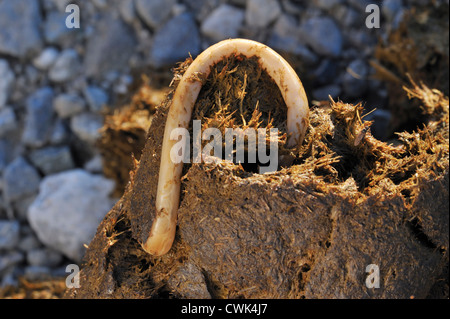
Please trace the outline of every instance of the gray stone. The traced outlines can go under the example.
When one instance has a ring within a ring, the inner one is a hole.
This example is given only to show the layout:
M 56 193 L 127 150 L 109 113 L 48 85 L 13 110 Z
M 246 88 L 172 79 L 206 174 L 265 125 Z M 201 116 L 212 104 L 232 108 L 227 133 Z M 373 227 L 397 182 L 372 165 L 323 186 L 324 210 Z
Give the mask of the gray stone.
M 4 169 L 3 180 L 3 187 L 4 197 L 7 202 L 12 202 L 33 194 L 38 191 L 39 185 L 41 179 L 38 173 L 34 167 L 29 164 L 23 157 L 19 157 L 12 162 Z
M 24 130 L 22 137 L 22 141 L 28 146 L 35 147 L 41 147 L 48 141 L 52 126 L 54 116 L 53 107 L 53 98 L 54 94 L 52 89 L 50 87 L 46 87 L 39 89 L 27 98 L 26 102 L 26 108 L 27 114 L 26 114 Z
M 148 27 L 153 28 L 158 28 L 162 24 L 168 19 L 171 12 L 173 6 L 176 2 L 176 0 L 135 0 L 136 10 L 138 14 Z
M 388 22 L 392 22 L 396 16 L 398 12 L 402 11 L 402 0 L 383 0 L 382 7 L 382 12 Z
M 95 26 L 95 32 L 89 37 L 86 48 L 86 52 L 84 62 L 84 71 L 86 76 L 99 79 L 105 74 L 110 71 L 126 71 L 131 57 L 135 51 L 137 44 L 136 36 L 133 30 L 119 19 L 115 19 L 110 16 L 105 16 L 100 18 Z
M 55 62 L 59 54 L 59 52 L 56 48 L 50 47 L 48 47 L 43 50 L 37 57 L 32 60 L 33 64 L 37 69 L 42 70 L 48 70 Z
M 331 85 L 324 86 L 316 89 L 312 92 L 313 98 L 319 101 L 328 101 L 330 95 L 333 99 L 338 97 L 341 92 L 341 90 L 340 86 L 335 84 L 331 84 Z
M 52 249 L 46 248 L 38 248 L 30 250 L 26 253 L 26 259 L 29 265 L 34 266 L 55 267 L 59 265 L 63 259 L 63 256 L 58 252 Z
M 357 27 L 363 25 L 364 25 L 366 16 L 365 10 L 364 12 L 359 12 L 352 8 L 353 7 L 345 6 L 339 6 L 335 8 L 332 11 L 333 16 L 338 23 L 346 28 Z
M 37 195 L 37 192 L 34 194 L 23 197 L 19 200 L 13 203 L 12 207 L 14 211 L 14 217 L 19 221 L 28 223 L 27 218 L 27 212 L 28 208 L 34 200 Z M 23 228 L 22 226 L 21 232 L 23 233 Z
M 22 253 L 15 251 L 8 251 L 10 252 L 2 253 L 0 256 L 0 275 L 3 275 L 9 268 L 13 267 L 23 261 L 24 257 Z
M 314 0 L 314 5 L 319 8 L 323 10 L 328 12 L 337 7 L 342 5 L 343 0 Z
M 3 109 L 0 109 L 0 137 L 2 137 L 7 133 L 15 128 L 17 123 L 16 122 L 16 117 L 14 112 L 12 108 L 11 107 L 7 107 Z
M 281 14 L 281 7 L 277 0 L 247 0 L 246 11 L 246 24 L 252 27 L 264 28 L 268 26 L 272 22 Z
M 281 0 L 281 4 L 284 10 L 283 11 L 289 14 L 299 15 L 300 14 L 303 12 L 304 12 L 304 3 L 301 2 L 303 1 L 293 0 L 295 1 L 289 0 Z
M 335 57 L 339 56 L 342 50 L 343 40 L 340 29 L 332 19 L 327 17 L 315 17 L 307 20 L 300 25 L 300 33 L 304 41 L 316 52 L 322 55 Z
M 51 275 L 51 270 L 49 267 L 41 266 L 26 266 L 24 270 L 24 278 L 30 281 L 34 281 L 48 279 Z
M 99 130 L 103 127 L 103 119 L 101 115 L 95 114 L 85 112 L 72 117 L 70 122 L 70 126 L 72 130 L 77 136 L 81 140 L 89 144 L 94 144 L 100 136 Z
M 200 23 L 205 20 L 212 11 L 220 4 L 220 0 L 184 0 L 183 2 L 187 7 L 190 12 L 194 15 L 196 20 L 200 22 Z M 245 3 L 245 0 L 241 0 L 244 1 Z
M 48 0 L 52 2 L 53 2 L 54 6 L 56 7 L 58 11 L 63 12 L 65 12 L 66 6 L 74 1 L 72 0 Z
M 29 234 L 29 235 L 22 237 L 19 242 L 17 246 L 21 251 L 25 252 L 33 250 L 41 247 L 42 245 L 38 239 L 34 234 Z
M 366 7 L 370 4 L 374 4 L 375 1 L 373 0 L 347 0 L 348 3 L 359 11 L 361 12 L 365 12 Z M 377 2 L 379 2 L 378 0 Z
M 102 155 L 96 155 L 84 165 L 84 169 L 91 173 L 97 174 L 101 174 L 103 171 L 103 160 L 101 156 Z
M 338 65 L 336 61 L 329 59 L 323 59 L 318 66 L 313 72 L 312 74 L 316 84 L 323 85 L 331 83 L 335 80 L 338 75 Z
M 359 59 L 353 61 L 349 64 L 347 68 L 347 72 L 344 74 L 342 83 L 344 91 L 347 97 L 356 98 L 360 98 L 366 92 L 368 84 L 367 81 L 367 76 L 369 71 L 369 67 L 365 61 Z
M 108 104 L 109 98 L 108 94 L 102 89 L 96 86 L 88 86 L 84 89 L 83 93 L 89 106 L 90 111 L 91 111 L 95 113 L 99 113 L 104 110 L 106 109 L 106 105 Z
M 0 59 L 0 109 L 1 109 L 5 106 L 7 102 L 14 83 L 15 77 L 14 73 L 13 72 L 10 68 L 8 63 L 6 60 Z
M 41 24 L 40 7 L 38 0 L 17 0 L 13 1 L 0 1 L 0 10 L 1 14 L 0 25 L 0 54 L 10 55 L 19 58 L 24 58 L 30 55 L 34 52 L 38 52 L 42 46 L 42 41 L 40 31 Z
M 238 37 L 240 29 L 244 20 L 245 13 L 244 10 L 226 4 L 222 4 L 211 13 L 206 20 L 202 23 L 201 28 L 201 32 L 207 37 L 213 41 L 216 42 L 229 38 L 234 38 Z
M 79 59 L 78 54 L 74 49 L 66 49 L 59 55 L 55 62 L 52 66 L 49 71 L 49 79 L 54 82 L 60 83 L 61 82 L 65 82 L 74 78 L 78 75 L 80 68 L 80 63 Z
M 183 13 L 171 19 L 157 31 L 154 37 L 153 45 L 150 54 L 150 63 L 155 67 L 162 67 L 166 65 L 170 65 L 183 60 L 189 56 L 189 52 L 194 57 L 200 53 L 201 43 L 199 32 L 193 17 L 190 13 Z
M 15 248 L 19 241 L 19 239 L 20 227 L 19 222 L 15 221 L 4 220 L 0 220 L 0 250 L 10 250 L 14 248 Z
M 30 154 L 30 159 L 34 166 L 38 168 L 43 174 L 48 175 L 71 169 L 75 167 L 70 150 L 68 146 L 52 146 L 32 151 Z
M 374 121 L 371 127 L 371 132 L 374 137 L 380 140 L 384 141 L 389 138 L 392 133 L 389 129 L 391 127 L 392 113 L 388 110 L 381 109 L 377 109 L 363 118 L 368 121 Z
M 136 17 L 136 11 L 135 9 L 134 0 L 121 0 L 119 6 L 119 12 L 121 17 L 125 22 L 130 24 L 134 22 Z
M 268 40 L 267 44 L 272 48 L 280 51 L 294 54 L 300 57 L 304 63 L 309 65 L 317 63 L 318 59 L 317 55 L 316 55 L 302 43 L 300 41 L 299 33 L 298 28 L 298 24 L 294 17 L 284 14 L 279 17 L 275 23 Z
M 59 95 L 54 99 L 53 103 L 53 107 L 56 112 L 60 118 L 68 118 L 72 116 L 80 113 L 85 110 L 85 100 L 76 94 L 70 93 L 64 93 Z
M 64 144 L 69 142 L 69 133 L 68 129 L 66 125 L 62 119 L 57 119 L 55 123 L 54 124 L 52 132 L 51 131 L 50 142 L 53 146 L 54 145 Z
M 69 47 L 75 43 L 76 36 L 79 34 L 81 29 L 73 28 L 68 28 L 66 25 L 66 20 L 68 13 L 63 12 L 51 11 L 47 16 L 43 26 L 44 37 L 47 43 L 56 45 L 60 45 L 65 47 Z
M 62 253 L 73 260 L 79 262 L 84 254 L 84 245 L 89 243 L 96 231 L 98 224 L 113 205 L 113 201 L 108 197 L 114 188 L 114 182 L 98 175 L 93 175 L 81 169 L 77 169 L 48 176 L 41 183 L 39 195 L 30 207 L 28 213 L 28 221 L 42 243 Z

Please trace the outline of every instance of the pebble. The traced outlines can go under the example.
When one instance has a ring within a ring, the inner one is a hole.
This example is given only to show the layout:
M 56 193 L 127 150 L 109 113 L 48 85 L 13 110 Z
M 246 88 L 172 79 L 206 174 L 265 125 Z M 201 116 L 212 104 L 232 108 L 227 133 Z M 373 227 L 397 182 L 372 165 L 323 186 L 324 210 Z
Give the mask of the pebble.
M 38 248 L 42 246 L 42 245 L 35 235 L 33 234 L 29 234 L 21 238 L 17 246 L 21 251 L 25 252 L 33 250 Z
M 285 12 L 289 14 L 298 15 L 305 11 L 304 7 L 303 6 L 302 1 L 290 0 L 281 0 L 282 8 L 283 6 L 284 12 Z
M 340 86 L 335 84 L 330 84 L 332 85 L 327 85 L 316 89 L 312 92 L 313 98 L 319 101 L 329 101 L 329 97 L 330 95 L 333 99 L 338 97 L 341 92 L 341 90 Z
M 384 16 L 387 20 L 388 22 L 392 22 L 396 16 L 398 12 L 402 11 L 402 0 L 383 0 L 382 5 L 382 12 Z
M 56 48 L 52 47 L 48 47 L 43 50 L 37 57 L 33 59 L 32 63 L 37 69 L 45 71 L 49 69 L 55 62 L 59 54 L 59 52 Z
M 200 23 L 206 19 L 207 19 L 209 14 L 217 7 L 220 5 L 220 0 L 185 0 L 183 1 L 187 8 L 189 12 L 190 12 L 194 15 L 196 20 Z
M 113 205 L 113 201 L 108 197 L 114 188 L 114 182 L 99 175 L 93 175 L 81 169 L 76 169 L 44 177 L 41 184 L 39 194 L 28 210 L 28 219 L 32 228 L 36 233 L 41 242 L 77 262 L 81 261 L 85 249 L 82 244 L 89 244 L 96 231 L 98 225 L 105 215 Z
M 33 147 L 41 147 L 48 141 L 51 131 L 54 114 L 53 109 L 53 102 L 54 92 L 51 87 L 44 87 L 31 94 L 26 101 L 26 114 L 24 131 L 22 136 L 22 140 L 25 145 Z
M 51 147 L 42 148 L 37 150 L 33 150 L 30 154 L 30 159 L 34 166 L 38 168 L 44 175 L 48 175 L 71 169 L 75 167 L 74 161 L 73 161 L 70 149 L 68 146 L 49 146 Z
M 103 118 L 101 115 L 85 112 L 80 114 L 73 116 L 70 121 L 70 126 L 72 130 L 77 136 L 81 140 L 89 144 L 94 144 L 100 136 L 99 130 L 103 127 Z
M 60 54 L 50 69 L 48 75 L 50 80 L 58 83 L 65 82 L 72 79 L 76 77 L 80 69 L 80 63 L 79 59 L 78 54 L 74 49 L 67 49 L 60 53 Z
M 80 113 L 85 110 L 86 104 L 83 98 L 76 94 L 72 93 L 64 93 L 57 96 L 53 101 L 53 108 L 60 118 L 65 119 Z
M 83 71 L 87 77 L 99 80 L 108 72 L 117 71 L 127 71 L 130 59 L 136 50 L 137 42 L 135 32 L 127 25 L 120 20 L 107 16 L 98 20 L 93 33 L 88 39 L 86 49 L 85 58 L 83 64 Z
M 11 107 L 7 107 L 3 109 L 0 109 L 0 138 L 15 128 L 17 124 L 16 121 L 16 117 L 14 112 L 12 108 Z
M 33 266 L 54 267 L 58 266 L 61 262 L 63 260 L 63 256 L 58 252 L 48 248 L 35 248 L 27 251 L 26 255 L 26 259 L 29 265 Z
M 226 4 L 222 4 L 211 13 L 206 20 L 202 23 L 201 28 L 201 32 L 207 37 L 213 41 L 216 42 L 229 38 L 234 38 L 238 37 L 239 31 L 243 23 L 245 15 L 245 11 L 239 8 Z
M 36 169 L 32 166 L 22 157 L 18 157 L 6 166 L 3 173 L 3 186 L 2 184 L 4 198 L 8 203 L 21 199 L 38 191 L 39 185 L 41 179 Z
M 50 138 L 50 144 L 53 145 L 58 145 L 66 143 L 66 145 L 69 141 L 69 131 L 64 120 L 60 119 L 56 119 L 56 120 L 53 127 Z
M 299 56 L 304 64 L 313 64 L 317 63 L 318 59 L 317 55 L 316 55 L 303 44 L 300 40 L 298 29 L 298 24 L 294 17 L 289 15 L 284 14 L 279 17 L 275 23 L 268 41 L 267 43 L 271 48 L 285 52 L 292 53 Z
M 331 83 L 335 80 L 338 75 L 338 66 L 337 62 L 331 59 L 323 59 L 318 66 L 313 72 L 312 74 L 316 84 L 323 85 Z
M 43 25 L 43 29 L 44 37 L 47 43 L 53 45 L 57 45 L 65 47 L 73 47 L 77 35 L 81 33 L 79 29 L 73 28 L 68 28 L 66 25 L 66 19 L 69 14 L 64 12 L 51 11 L 46 17 L 46 19 Z
M 95 113 L 99 113 L 103 110 L 105 110 L 109 100 L 109 97 L 107 93 L 102 89 L 96 86 L 88 86 L 84 89 L 83 93 L 89 107 L 90 111 Z
M 157 68 L 158 68 L 180 62 L 187 58 L 190 54 L 194 57 L 200 53 L 201 42 L 199 32 L 193 16 L 187 12 L 174 17 L 165 24 L 156 32 L 150 54 L 149 60 L 150 64 Z
M 94 174 L 99 174 L 103 173 L 103 160 L 101 156 L 102 155 L 95 155 L 94 157 L 87 162 L 85 163 L 84 168 L 87 171 Z
M 332 19 L 327 17 L 314 17 L 307 20 L 300 25 L 300 33 L 304 41 L 316 52 L 324 56 L 336 57 L 339 56 L 342 51 L 343 39 L 340 29 Z
M 23 273 L 24 278 L 28 280 L 29 281 L 35 281 L 45 279 L 50 277 L 51 275 L 51 270 L 49 267 L 41 266 L 26 266 L 24 270 L 24 275 Z
M 9 250 L 15 248 L 19 241 L 20 226 L 18 221 L 0 220 L 0 250 Z
M 344 74 L 342 83 L 344 91 L 346 96 L 352 98 L 357 98 L 363 95 L 367 89 L 367 77 L 369 70 L 367 63 L 362 60 L 358 59 L 353 61 L 349 64 L 347 68 L 347 72 Z
M 29 207 L 34 200 L 37 195 L 37 191 L 31 195 L 26 195 L 28 196 L 23 197 L 19 200 L 14 202 L 12 205 L 12 207 L 14 211 L 14 215 L 15 219 L 20 221 L 21 222 L 26 226 L 28 225 L 27 214 L 28 207 Z M 21 232 L 23 232 L 23 228 L 22 226 Z
M 0 276 L 7 271 L 12 267 L 13 267 L 17 264 L 23 261 L 24 257 L 23 254 L 17 251 L 8 251 L 6 252 L 1 254 L 0 257 Z M 3 280 L 2 282 L 2 287 L 3 285 Z
M 42 23 L 40 12 L 39 0 L 15 0 L 13 1 L 0 1 L 0 11 L 1 15 L 0 22 L 0 54 L 4 54 L 23 59 L 40 50 L 42 46 L 42 39 L 40 31 Z
M 0 109 L 1 109 L 6 105 L 15 80 L 15 76 L 12 70 L 10 69 L 9 64 L 6 60 L 0 59 Z
M 382 141 L 386 141 L 390 136 L 392 132 L 389 131 L 390 123 L 392 119 L 392 113 L 388 110 L 381 109 L 377 109 L 368 115 L 363 119 L 369 121 L 374 121 L 371 127 L 371 132 L 374 137 Z
M 168 19 L 172 9 L 176 2 L 176 0 L 135 0 L 136 11 L 140 17 L 145 23 L 149 27 L 153 29 L 157 28 Z
M 131 24 L 135 21 L 136 15 L 135 5 L 133 0 L 121 0 L 118 9 L 121 17 L 125 22 Z
M 277 0 L 248 0 L 246 8 L 246 22 L 248 26 L 259 28 L 265 28 L 277 18 L 282 12 L 281 7 Z
M 319 8 L 328 12 L 339 7 L 344 5 L 342 5 L 343 0 L 314 0 L 314 2 L 315 6 Z

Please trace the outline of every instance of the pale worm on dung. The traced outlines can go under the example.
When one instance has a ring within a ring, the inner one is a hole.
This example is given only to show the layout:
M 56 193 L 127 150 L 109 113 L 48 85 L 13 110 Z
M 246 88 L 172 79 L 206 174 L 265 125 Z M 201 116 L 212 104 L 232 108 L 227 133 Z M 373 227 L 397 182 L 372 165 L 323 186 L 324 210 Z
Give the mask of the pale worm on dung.
M 202 86 L 201 82 L 195 79 L 199 73 L 207 77 L 213 65 L 232 55 L 243 55 L 248 58 L 257 57 L 262 68 L 264 68 L 277 85 L 287 106 L 287 131 L 288 135 L 287 146 L 292 148 L 301 144 L 304 138 L 309 121 L 309 110 L 307 98 L 302 83 L 294 70 L 280 55 L 270 48 L 260 43 L 244 39 L 230 39 L 218 43 L 210 47 L 199 55 L 188 68 L 176 88 L 167 117 L 163 140 L 158 185 L 156 199 L 156 215 L 149 236 L 143 246 L 144 250 L 150 254 L 159 256 L 168 252 L 172 245 L 175 235 L 180 194 L 181 175 L 183 163 L 173 163 L 170 157 L 170 150 L 175 145 L 176 141 L 170 139 L 170 133 L 176 128 L 180 127 L 188 129 L 194 105 Z

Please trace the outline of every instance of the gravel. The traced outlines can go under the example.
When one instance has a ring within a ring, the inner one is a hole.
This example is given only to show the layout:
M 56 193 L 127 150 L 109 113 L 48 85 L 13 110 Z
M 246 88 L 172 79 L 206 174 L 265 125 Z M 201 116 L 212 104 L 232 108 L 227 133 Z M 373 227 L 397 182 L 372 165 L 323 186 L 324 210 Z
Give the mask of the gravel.
M 150 64 L 155 67 L 160 68 L 167 65 L 171 65 L 178 61 L 182 61 L 190 55 L 195 56 L 199 54 L 201 42 L 199 31 L 193 17 L 190 13 L 183 13 L 171 19 L 158 30 L 155 35 L 153 45 L 150 54 Z
M 36 169 L 31 165 L 22 157 L 18 157 L 5 168 L 3 173 L 2 186 L 4 198 L 7 202 L 11 202 L 22 199 L 28 195 L 34 194 L 38 190 L 41 178 Z
M 315 17 L 307 20 L 300 25 L 300 33 L 304 41 L 317 53 L 326 56 L 336 57 L 340 55 L 342 51 L 343 39 L 340 29 L 332 19 L 327 17 Z
M 222 4 L 211 13 L 208 18 L 204 20 L 201 26 L 201 32 L 209 39 L 216 42 L 229 38 L 234 38 L 238 36 L 240 28 L 241 28 L 244 20 L 245 14 L 245 10 L 226 4 Z
M 32 147 L 41 147 L 48 142 L 54 117 L 53 104 L 54 90 L 50 87 L 47 86 L 39 89 L 26 100 L 26 109 L 25 128 L 22 136 L 22 140 L 25 145 Z
M 10 94 L 10 92 L 14 83 L 15 77 L 15 76 L 12 70 L 10 69 L 9 64 L 6 60 L 0 59 L 0 109 L 1 109 L 5 106 Z
M 1 15 L 0 24 L 0 54 L 4 54 L 23 59 L 40 50 L 42 46 L 42 37 L 40 31 L 42 20 L 40 13 L 40 7 L 39 0 L 17 0 L 13 1 L 0 1 L 0 11 Z

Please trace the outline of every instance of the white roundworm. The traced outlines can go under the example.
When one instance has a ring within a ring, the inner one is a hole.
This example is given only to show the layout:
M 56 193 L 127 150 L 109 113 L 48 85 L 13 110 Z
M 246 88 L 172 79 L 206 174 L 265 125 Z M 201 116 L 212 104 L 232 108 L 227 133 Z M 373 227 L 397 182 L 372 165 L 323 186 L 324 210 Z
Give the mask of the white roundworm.
M 213 65 L 232 55 L 243 55 L 248 58 L 256 56 L 262 68 L 264 68 L 277 85 L 287 106 L 287 128 L 288 134 L 287 147 L 293 148 L 301 144 L 304 138 L 309 121 L 309 107 L 305 91 L 299 78 L 288 62 L 272 49 L 258 42 L 245 39 L 232 39 L 222 41 L 210 47 L 199 55 L 189 66 L 179 83 L 174 93 L 166 122 L 163 140 L 158 185 L 156 199 L 156 215 L 151 228 L 149 236 L 143 246 L 144 250 L 150 254 L 159 256 L 168 252 L 172 245 L 175 235 L 180 194 L 181 178 L 183 163 L 173 163 L 170 157 L 170 150 L 175 145 L 176 141 L 170 139 L 170 132 L 179 127 L 188 129 L 194 105 L 202 86 L 201 82 L 195 79 L 199 73 L 207 77 Z

